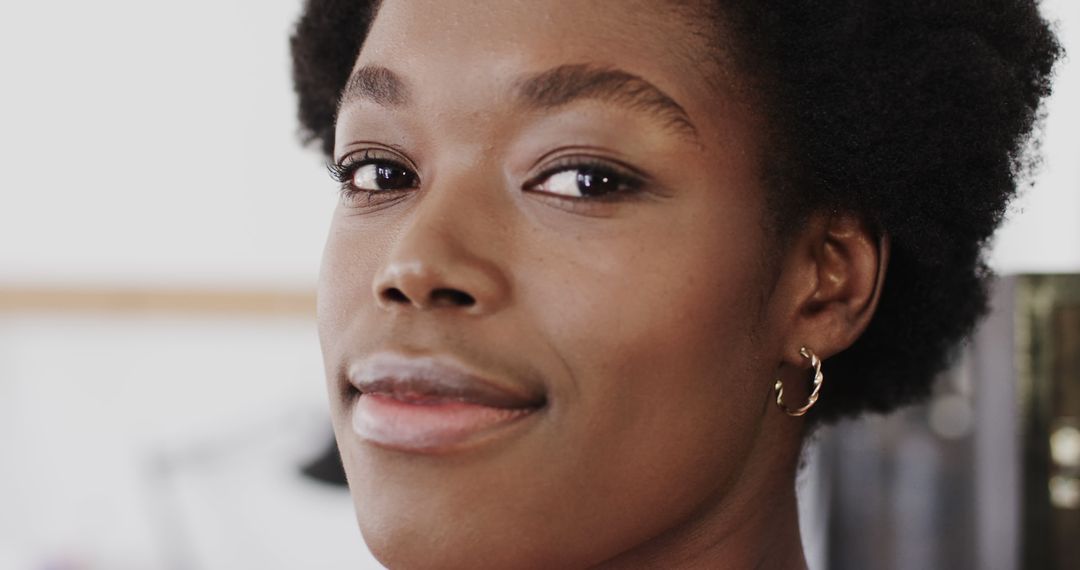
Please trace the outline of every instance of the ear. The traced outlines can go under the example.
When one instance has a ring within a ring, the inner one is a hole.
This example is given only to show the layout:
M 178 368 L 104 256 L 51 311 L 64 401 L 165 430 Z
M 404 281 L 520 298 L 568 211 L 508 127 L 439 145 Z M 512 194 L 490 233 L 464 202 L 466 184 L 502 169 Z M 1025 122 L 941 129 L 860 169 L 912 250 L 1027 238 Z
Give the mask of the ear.
M 851 346 L 866 329 L 876 309 L 880 297 L 889 255 L 889 238 L 855 214 L 833 212 L 812 215 L 804 231 L 798 236 L 785 257 L 777 291 L 786 293 L 787 302 L 779 304 L 785 307 L 782 326 L 788 331 L 783 347 L 783 360 L 798 367 L 805 367 L 798 350 L 804 346 L 812 350 L 823 360 Z

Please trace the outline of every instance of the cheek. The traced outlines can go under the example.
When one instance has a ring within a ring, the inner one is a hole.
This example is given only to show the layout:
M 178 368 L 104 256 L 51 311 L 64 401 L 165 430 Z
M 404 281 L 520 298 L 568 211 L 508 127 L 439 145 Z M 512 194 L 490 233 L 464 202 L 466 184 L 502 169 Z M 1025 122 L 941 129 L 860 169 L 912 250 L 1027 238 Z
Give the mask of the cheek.
M 356 307 L 347 292 L 350 288 L 347 284 L 356 279 L 355 270 L 348 260 L 354 254 L 348 243 L 347 234 L 341 230 L 335 216 L 324 248 L 317 288 L 317 318 L 319 337 L 329 380 L 335 371 L 330 368 L 340 362 L 338 346 L 350 322 L 354 320 L 353 313 Z
M 336 429 L 346 429 L 347 412 L 341 379 L 351 355 L 368 340 L 370 324 L 376 310 L 373 282 L 379 261 L 385 254 L 386 246 L 380 244 L 380 233 L 357 224 L 339 211 L 334 215 L 324 249 L 317 289 L 317 328 L 324 364 L 332 416 Z
M 639 516 L 627 517 L 623 524 L 642 526 L 636 531 L 646 536 L 653 526 L 680 517 L 723 489 L 749 450 L 768 388 L 767 372 L 754 368 L 758 360 L 752 331 L 757 327 L 761 287 L 759 227 L 752 224 L 753 212 L 714 207 L 715 215 L 673 215 L 683 223 L 643 224 L 647 229 L 566 249 L 575 255 L 559 261 L 562 270 L 546 269 L 547 278 L 528 292 L 544 310 L 534 316 L 572 377 L 554 387 L 552 411 L 565 441 L 559 460 L 581 484 L 582 494 L 571 498 L 600 512 L 610 512 L 615 504 Z M 621 537 L 633 537 L 635 531 L 621 528 Z
M 721 391 L 736 390 L 747 383 L 741 374 L 754 355 L 748 351 L 759 319 L 764 285 L 760 228 L 752 223 L 753 212 L 716 207 L 714 215 L 670 215 L 680 223 L 641 224 L 631 232 L 561 249 L 572 254 L 554 260 L 540 271 L 547 277 L 524 280 L 535 284 L 526 294 L 535 298 L 536 320 L 577 378 L 570 385 L 584 399 L 601 396 L 605 402 L 629 394 L 654 395 L 666 393 L 665 400 L 696 399 Z M 626 405 L 644 399 L 626 397 Z
M 388 242 L 384 242 L 385 231 L 377 224 L 359 224 L 351 220 L 339 210 L 332 219 L 321 262 L 317 293 L 317 317 L 320 339 L 325 357 L 335 354 L 336 343 L 344 339 L 349 328 L 356 325 L 374 304 L 373 279 L 381 258 L 389 248 Z

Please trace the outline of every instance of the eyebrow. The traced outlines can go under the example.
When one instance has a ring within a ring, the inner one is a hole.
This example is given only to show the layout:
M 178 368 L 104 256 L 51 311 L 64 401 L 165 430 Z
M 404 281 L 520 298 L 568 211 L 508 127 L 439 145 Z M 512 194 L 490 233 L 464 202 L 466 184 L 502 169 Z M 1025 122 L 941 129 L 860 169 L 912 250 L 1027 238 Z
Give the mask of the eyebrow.
M 617 68 L 600 67 L 587 64 L 567 64 L 524 77 L 513 83 L 514 97 L 527 107 L 542 110 L 551 110 L 582 100 L 599 100 L 649 113 L 677 133 L 697 139 L 698 130 L 682 106 L 655 85 L 641 77 Z M 388 108 L 408 105 L 411 99 L 408 85 L 394 72 L 383 66 L 365 66 L 358 69 L 349 79 L 342 93 L 339 106 L 355 100 L 366 100 Z
M 517 96 L 529 106 L 540 109 L 554 109 L 581 100 L 600 100 L 649 113 L 676 131 L 697 138 L 697 129 L 682 106 L 660 89 L 645 79 L 620 69 L 597 67 L 585 64 L 573 64 L 560 66 L 522 79 L 516 85 Z
M 393 107 L 407 105 L 410 99 L 409 91 L 403 80 L 390 69 L 380 66 L 364 66 L 353 73 L 347 82 L 339 102 L 339 107 L 352 100 L 366 100 L 387 107 Z

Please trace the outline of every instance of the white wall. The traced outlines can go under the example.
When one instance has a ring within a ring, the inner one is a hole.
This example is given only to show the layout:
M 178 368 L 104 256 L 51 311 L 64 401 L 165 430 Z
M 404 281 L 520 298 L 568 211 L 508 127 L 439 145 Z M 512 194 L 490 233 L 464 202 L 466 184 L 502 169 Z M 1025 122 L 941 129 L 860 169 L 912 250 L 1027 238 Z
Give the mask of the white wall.
M 1041 272 L 1080 272 L 1080 3 L 1075 0 L 1044 0 L 1044 12 L 1058 23 L 1060 37 L 1071 56 L 1060 66 L 1055 85 L 1055 92 L 1048 105 L 1042 146 L 1044 162 L 1032 188 L 1026 189 L 1013 206 L 1004 226 L 997 236 L 991 258 L 992 267 L 1002 273 Z
M 0 117 L 0 150 L 5 158 L 0 174 L 0 283 L 41 282 L 228 284 L 270 283 L 311 288 L 335 191 L 317 156 L 297 149 L 286 40 L 299 0 L 237 1 L 60 0 L 51 2 L 5 2 L 0 5 L 0 63 L 4 84 Z

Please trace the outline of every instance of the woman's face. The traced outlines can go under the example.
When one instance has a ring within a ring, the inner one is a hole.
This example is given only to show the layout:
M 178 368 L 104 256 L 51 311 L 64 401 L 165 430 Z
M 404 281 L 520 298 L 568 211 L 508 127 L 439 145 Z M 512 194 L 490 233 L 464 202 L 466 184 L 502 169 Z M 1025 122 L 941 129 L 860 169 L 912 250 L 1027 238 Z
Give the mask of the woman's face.
M 626 0 L 499 2 L 456 0 L 385 0 L 360 54 L 337 121 L 335 159 L 354 188 L 336 210 L 326 249 L 319 295 L 320 332 L 327 368 L 335 428 L 365 540 L 380 559 L 393 567 L 573 567 L 599 563 L 728 508 L 761 430 L 778 359 L 766 298 L 771 285 L 757 125 L 702 39 L 694 15 L 656 2 Z

